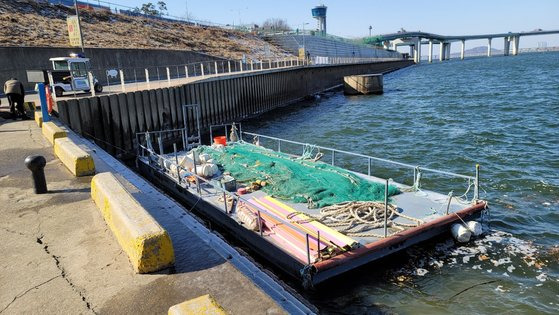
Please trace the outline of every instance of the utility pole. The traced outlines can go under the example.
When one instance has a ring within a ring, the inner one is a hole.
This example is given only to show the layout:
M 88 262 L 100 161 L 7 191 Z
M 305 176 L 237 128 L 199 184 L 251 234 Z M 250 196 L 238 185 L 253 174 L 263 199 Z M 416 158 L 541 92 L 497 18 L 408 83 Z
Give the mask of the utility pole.
M 77 18 L 78 22 L 78 26 L 80 34 L 80 40 L 82 53 L 84 53 L 84 44 L 82 31 L 80 19 L 79 12 L 77 4 L 77 0 L 74 0 L 74 5 Z

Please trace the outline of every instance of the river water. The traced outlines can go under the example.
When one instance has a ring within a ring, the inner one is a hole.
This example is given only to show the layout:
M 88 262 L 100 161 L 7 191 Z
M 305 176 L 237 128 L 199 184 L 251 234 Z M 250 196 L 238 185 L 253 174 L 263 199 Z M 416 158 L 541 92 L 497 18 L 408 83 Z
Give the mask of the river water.
M 464 245 L 456 244 L 447 236 L 425 244 L 413 247 L 404 253 L 364 267 L 302 294 L 323 313 L 477 314 L 498 313 L 559 313 L 559 53 L 536 53 L 505 57 L 480 58 L 416 65 L 384 76 L 384 95 L 362 96 L 345 96 L 340 92 L 328 94 L 315 101 L 305 102 L 276 110 L 242 125 L 243 129 L 294 140 L 339 148 L 417 165 L 473 175 L 476 162 L 481 165 L 482 198 L 489 201 L 491 215 L 490 228 L 485 236 Z M 447 194 L 452 189 L 457 196 L 465 191 L 467 183 L 423 173 L 423 188 Z M 411 184 L 411 174 L 409 170 L 396 169 L 375 163 L 373 174 Z M 360 163 L 339 158 L 340 165 L 360 170 Z

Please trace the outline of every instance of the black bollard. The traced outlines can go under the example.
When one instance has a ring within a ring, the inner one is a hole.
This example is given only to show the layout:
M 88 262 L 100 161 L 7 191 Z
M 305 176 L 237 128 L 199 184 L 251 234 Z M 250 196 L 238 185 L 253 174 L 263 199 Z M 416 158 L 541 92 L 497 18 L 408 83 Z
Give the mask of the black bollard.
M 46 160 L 43 156 L 37 155 L 30 155 L 25 160 L 25 164 L 27 168 L 31 170 L 34 187 L 36 194 L 48 193 L 47 186 L 44 172 L 44 168 L 46 165 Z

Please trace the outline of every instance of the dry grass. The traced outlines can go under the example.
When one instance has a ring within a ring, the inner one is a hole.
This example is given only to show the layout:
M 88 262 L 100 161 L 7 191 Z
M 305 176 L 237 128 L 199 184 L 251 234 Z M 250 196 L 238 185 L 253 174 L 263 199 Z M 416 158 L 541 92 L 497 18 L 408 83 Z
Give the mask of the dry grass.
M 250 59 L 273 58 L 289 55 L 280 49 L 252 35 L 234 31 L 211 27 L 202 27 L 138 17 L 133 17 L 101 11 L 81 11 L 83 36 L 86 47 L 162 49 L 189 50 L 209 54 L 214 56 L 239 59 L 245 56 Z M 72 9 L 57 5 L 52 5 L 43 3 L 39 4 L 34 0 L 1 0 L 0 5 L 0 46 L 31 46 L 60 47 L 69 46 L 66 24 L 66 16 L 75 14 Z

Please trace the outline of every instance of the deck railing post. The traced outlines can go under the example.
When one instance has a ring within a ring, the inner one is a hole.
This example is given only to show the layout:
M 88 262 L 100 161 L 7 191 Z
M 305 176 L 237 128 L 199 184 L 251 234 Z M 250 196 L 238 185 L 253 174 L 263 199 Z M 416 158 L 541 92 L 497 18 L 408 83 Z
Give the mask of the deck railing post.
M 158 139 L 158 143 L 159 147 L 160 155 L 163 155 L 164 153 L 163 144 L 161 136 L 161 133 L 159 133 Z
M 261 238 L 263 235 L 262 226 L 261 213 L 259 209 L 258 211 L 258 223 L 259 231 Z
M 336 151 L 332 150 L 332 160 L 331 165 L 334 166 L 335 164 L 335 152 Z
M 476 164 L 476 168 L 474 188 L 474 199 L 475 201 L 479 200 L 479 183 L 480 169 L 480 165 L 478 164 Z
M 226 194 L 224 190 L 223 193 L 224 205 L 225 213 L 228 214 L 229 214 L 229 212 L 227 203 Z
M 308 264 L 312 263 L 311 262 L 310 253 L 309 238 L 309 234 L 307 232 L 306 237 L 306 244 L 307 256 Z
M 173 147 L 175 160 L 176 165 L 177 175 L 178 182 L 180 185 L 181 180 L 180 175 L 179 164 L 178 159 L 177 148 L 176 143 L 173 143 Z
M 320 230 L 317 230 L 317 246 L 318 256 L 319 260 L 321 258 L 320 243 Z
M 278 147 L 277 151 L 280 152 L 281 152 L 281 141 L 279 138 L 278 141 L 277 147 Z
M 388 204 L 388 195 L 389 179 L 387 179 L 385 185 L 385 197 L 384 201 L 385 205 L 384 214 L 384 236 L 386 239 L 387 235 L 387 230 Z
M 368 158 L 368 176 L 371 176 L 371 165 L 372 167 L 371 163 L 371 159 L 369 158 Z

